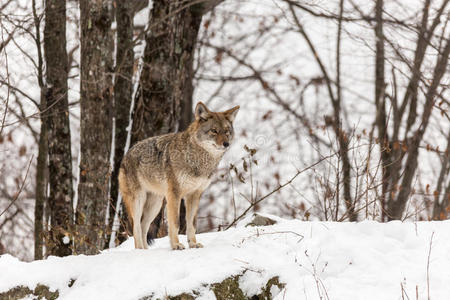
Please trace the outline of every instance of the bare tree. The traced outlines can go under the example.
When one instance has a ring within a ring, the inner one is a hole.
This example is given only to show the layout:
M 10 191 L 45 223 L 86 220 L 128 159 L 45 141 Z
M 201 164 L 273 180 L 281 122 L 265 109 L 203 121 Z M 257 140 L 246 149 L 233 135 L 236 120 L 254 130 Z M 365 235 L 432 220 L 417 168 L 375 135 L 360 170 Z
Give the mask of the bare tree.
M 81 16 L 81 72 L 80 76 L 81 86 L 81 96 L 80 103 L 81 113 L 80 134 L 81 138 L 80 147 L 81 156 L 80 165 L 80 179 L 78 189 L 78 200 L 76 214 L 76 230 L 75 249 L 77 253 L 92 254 L 96 253 L 104 247 L 106 235 L 106 209 L 109 204 L 108 197 L 108 187 L 110 174 L 111 128 L 111 115 L 113 88 L 112 79 L 112 43 L 111 26 L 112 18 L 111 14 L 112 4 L 110 0 L 100 0 L 96 1 L 80 0 Z
M 45 4 L 45 12 L 44 47 L 46 66 L 46 84 L 45 88 L 46 96 L 46 107 L 45 118 L 47 125 L 49 177 L 50 193 L 48 199 L 51 212 L 51 237 L 47 244 L 49 254 L 60 256 L 70 255 L 72 253 L 71 246 L 71 236 L 70 232 L 72 227 L 73 213 L 72 161 L 71 154 L 71 145 L 68 106 L 68 88 L 67 84 L 68 70 L 68 58 L 66 48 L 66 1 L 47 0 Z
M 412 137 L 404 137 L 409 139 L 406 141 L 407 147 L 406 153 L 407 157 L 404 166 L 402 179 L 397 186 L 401 187 L 396 197 L 392 197 L 388 206 L 388 219 L 398 219 L 402 218 L 406 204 L 410 196 L 412 189 L 412 182 L 418 166 L 419 147 L 429 123 L 431 113 L 433 109 L 436 100 L 438 87 L 445 72 L 448 64 L 450 49 L 450 38 L 447 42 L 437 57 L 432 81 L 425 94 L 425 102 L 422 115 L 419 119 L 420 123 L 419 128 L 415 130 Z M 409 115 L 416 114 L 415 109 L 411 109 Z
M 441 156 L 441 168 L 436 186 L 434 193 L 434 203 L 433 207 L 432 216 L 433 220 L 442 220 L 447 219 L 450 214 L 450 181 L 448 177 L 450 173 L 450 157 L 449 153 L 450 149 L 450 128 L 447 137 L 447 146 L 445 150 L 441 155 L 439 152 L 439 156 Z M 446 185 L 448 186 L 444 187 L 446 179 L 448 181 Z
M 34 259 L 43 259 L 44 233 L 44 206 L 47 201 L 47 190 L 48 180 L 47 176 L 48 172 L 48 144 L 47 123 L 44 117 L 44 113 L 46 110 L 46 94 L 44 82 L 44 68 L 43 70 L 44 60 L 42 49 L 40 32 L 41 30 L 41 19 L 37 13 L 35 0 L 33 0 L 33 11 L 34 23 L 36 31 L 34 40 L 35 40 L 38 56 L 38 82 L 40 89 L 40 103 L 39 108 L 42 113 L 40 116 L 40 129 L 38 145 L 38 153 L 36 169 L 36 186 L 35 191 L 36 195 L 34 221 Z
M 116 207 L 118 203 L 118 173 L 125 149 L 128 133 L 127 128 L 129 124 L 129 118 L 132 99 L 132 90 L 133 86 L 132 82 L 134 61 L 133 42 L 133 6 L 131 1 L 116 1 L 117 7 L 116 7 L 117 37 L 116 63 L 115 72 L 114 95 L 114 116 L 115 120 L 114 143 L 114 165 L 111 180 L 111 187 L 110 192 L 111 200 L 109 212 L 109 227 L 108 231 L 112 230 L 115 215 L 117 214 L 120 207 Z M 120 232 L 124 232 L 123 225 L 127 223 L 123 215 Z M 118 236 L 122 239 L 126 238 Z
M 377 113 L 375 122 L 376 124 L 379 136 L 379 142 L 383 149 L 389 139 L 387 135 L 386 105 L 384 93 L 385 89 L 385 58 L 383 24 L 383 0 L 377 0 L 375 6 L 375 25 L 374 27 L 376 40 L 375 59 L 375 105 L 377 109 Z M 386 151 L 381 151 L 381 159 L 383 164 L 382 171 L 382 190 L 380 199 L 381 213 L 381 220 L 385 220 L 385 213 L 386 197 L 388 188 L 389 168 L 390 162 L 389 153 Z
M 340 84 L 337 86 L 338 92 L 334 92 L 333 86 L 333 82 L 312 41 L 297 16 L 294 9 L 294 5 L 290 3 L 290 10 L 296 24 L 299 32 L 304 38 L 313 54 L 316 61 L 320 68 L 324 80 L 326 84 L 328 94 L 333 110 L 333 115 L 328 117 L 327 123 L 332 127 L 338 141 L 340 158 L 342 161 L 342 176 L 344 201 L 346 206 L 348 218 L 352 221 L 357 221 L 357 215 L 355 212 L 355 204 L 351 195 L 351 164 L 348 150 L 349 148 L 349 134 L 342 126 L 342 97 L 340 93 Z M 340 18 L 338 19 L 341 24 L 342 21 L 343 2 L 340 2 Z M 339 57 L 340 59 L 339 41 L 338 43 L 337 54 L 338 66 L 340 66 Z M 340 40 L 340 36 L 338 33 L 338 41 Z M 340 76 L 338 71 L 338 77 Z

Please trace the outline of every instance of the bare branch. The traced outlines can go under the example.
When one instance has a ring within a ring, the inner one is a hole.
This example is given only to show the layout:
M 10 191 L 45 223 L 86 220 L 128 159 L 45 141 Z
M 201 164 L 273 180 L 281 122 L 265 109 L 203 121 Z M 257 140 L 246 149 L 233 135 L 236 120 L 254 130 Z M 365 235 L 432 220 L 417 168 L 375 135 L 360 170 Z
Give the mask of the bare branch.
M 34 155 L 32 155 L 32 156 L 28 164 L 28 165 L 24 178 L 18 191 L 7 207 L 0 213 L 0 216 L 2 216 L 15 202 L 17 200 L 23 189 L 28 175 L 31 164 L 33 160 Z

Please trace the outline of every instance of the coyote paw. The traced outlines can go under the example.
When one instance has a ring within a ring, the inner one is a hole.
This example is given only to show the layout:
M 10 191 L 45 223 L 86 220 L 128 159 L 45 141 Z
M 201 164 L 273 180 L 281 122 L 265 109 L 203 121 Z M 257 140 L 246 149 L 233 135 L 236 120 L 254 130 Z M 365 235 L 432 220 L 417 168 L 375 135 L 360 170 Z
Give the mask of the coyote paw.
M 177 243 L 174 245 L 172 245 L 172 249 L 175 250 L 184 250 L 185 248 L 185 246 L 181 243 Z
M 198 243 L 190 242 L 189 245 L 190 248 L 203 248 L 203 245 L 200 243 Z

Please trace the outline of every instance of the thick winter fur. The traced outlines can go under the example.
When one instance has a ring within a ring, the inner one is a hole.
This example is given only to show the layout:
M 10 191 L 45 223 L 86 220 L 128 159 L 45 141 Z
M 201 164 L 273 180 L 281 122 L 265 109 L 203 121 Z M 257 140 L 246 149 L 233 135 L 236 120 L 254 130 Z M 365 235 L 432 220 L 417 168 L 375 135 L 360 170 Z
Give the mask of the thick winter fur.
M 233 121 L 238 111 L 239 106 L 223 112 L 212 112 L 201 102 L 195 107 L 195 120 L 186 131 L 149 138 L 139 142 L 132 147 L 125 156 L 122 162 L 119 175 L 119 185 L 128 213 L 132 220 L 135 243 L 135 249 L 147 249 L 146 238 L 149 226 L 160 210 L 164 199 L 166 199 L 167 205 L 168 230 L 172 249 L 184 249 L 184 245 L 178 240 L 179 218 L 179 210 L 181 199 L 185 198 L 187 235 L 189 247 L 204 247 L 196 241 L 194 220 L 196 216 L 200 197 L 203 192 L 210 184 L 211 177 L 223 155 L 231 143 L 234 135 Z

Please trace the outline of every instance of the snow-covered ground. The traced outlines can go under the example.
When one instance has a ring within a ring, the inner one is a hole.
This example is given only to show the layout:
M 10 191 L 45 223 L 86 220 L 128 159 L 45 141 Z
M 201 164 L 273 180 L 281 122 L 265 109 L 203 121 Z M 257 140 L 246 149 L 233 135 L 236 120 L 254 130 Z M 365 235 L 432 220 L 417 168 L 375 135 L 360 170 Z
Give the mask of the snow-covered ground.
M 94 256 L 72 256 L 63 258 L 51 257 L 43 261 L 23 262 L 10 255 L 0 255 L 0 294 L 16 286 L 27 286 L 33 290 L 38 283 L 49 286 L 51 290 L 58 289 L 60 299 L 137 299 L 151 295 L 155 299 L 189 293 L 200 299 L 215 299 L 212 285 L 237 275 L 240 289 L 248 297 L 260 293 L 270 279 L 277 276 L 284 287 L 271 286 L 272 299 L 408 299 L 416 299 L 416 292 L 419 299 L 429 299 L 448 299 L 450 292 L 450 221 L 407 223 L 398 222 L 380 223 L 368 221 L 356 223 L 308 222 L 278 219 L 276 224 L 268 226 L 244 226 L 249 223 L 250 217 L 239 223 L 237 227 L 221 232 L 198 234 L 198 240 L 204 244 L 205 248 L 180 251 L 170 251 L 168 238 L 158 239 L 149 250 L 134 250 L 132 238 L 118 247 Z M 186 242 L 183 235 L 181 241 Z

